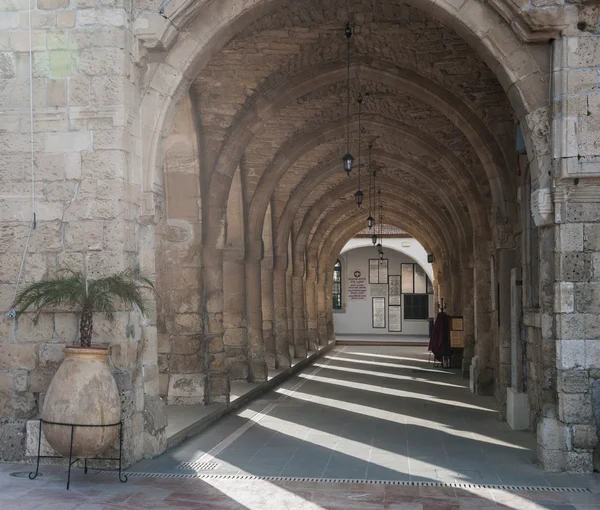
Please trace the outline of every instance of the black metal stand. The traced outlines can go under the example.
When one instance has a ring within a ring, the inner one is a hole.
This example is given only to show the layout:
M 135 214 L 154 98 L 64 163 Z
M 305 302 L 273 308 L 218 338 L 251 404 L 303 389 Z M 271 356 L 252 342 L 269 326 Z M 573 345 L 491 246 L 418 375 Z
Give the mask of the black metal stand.
M 70 485 L 71 469 L 73 464 L 80 460 L 84 460 L 84 473 L 87 474 L 88 469 L 87 462 L 88 458 L 77 458 L 73 461 L 72 456 L 74 433 L 75 427 L 95 428 L 114 427 L 119 427 L 119 456 L 111 458 L 99 457 L 94 457 L 90 460 L 111 460 L 118 461 L 119 465 L 118 470 L 118 477 L 120 482 L 124 483 L 128 480 L 127 475 L 122 472 L 122 454 L 123 432 L 123 422 L 104 425 L 85 425 L 47 421 L 40 419 L 38 442 L 38 450 L 36 470 L 35 473 L 30 472 L 28 477 L 32 480 L 38 476 L 39 472 L 40 458 L 63 458 L 63 456 L 41 455 L 41 448 L 42 426 L 44 423 L 54 425 L 71 427 L 69 457 L 67 485 L 66 489 L 69 490 Z

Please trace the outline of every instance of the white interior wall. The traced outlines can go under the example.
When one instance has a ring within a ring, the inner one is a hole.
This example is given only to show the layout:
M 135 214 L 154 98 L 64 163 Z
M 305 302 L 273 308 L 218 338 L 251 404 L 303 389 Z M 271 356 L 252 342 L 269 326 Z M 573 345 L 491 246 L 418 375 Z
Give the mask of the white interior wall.
M 377 259 L 378 255 L 370 239 L 357 238 L 350 241 L 345 245 L 339 258 L 342 265 L 342 310 L 334 310 L 334 322 L 336 335 L 364 335 L 368 336 L 379 335 L 401 339 L 418 336 L 428 336 L 428 322 L 424 320 L 404 320 L 404 307 L 402 307 L 402 332 L 389 332 L 388 297 L 385 298 L 386 324 L 385 329 L 372 327 L 372 303 L 373 291 L 377 286 L 369 283 L 369 259 Z M 427 253 L 416 240 L 403 238 L 393 239 L 384 240 L 384 255 L 388 262 L 388 275 L 401 275 L 401 263 L 418 263 L 425 271 L 431 280 L 433 275 L 431 264 L 427 263 Z M 348 299 L 349 278 L 353 278 L 356 271 L 360 271 L 361 277 L 366 278 L 366 299 Z M 433 317 L 434 311 L 433 295 L 429 295 L 429 316 Z M 404 295 L 400 302 L 404 305 Z

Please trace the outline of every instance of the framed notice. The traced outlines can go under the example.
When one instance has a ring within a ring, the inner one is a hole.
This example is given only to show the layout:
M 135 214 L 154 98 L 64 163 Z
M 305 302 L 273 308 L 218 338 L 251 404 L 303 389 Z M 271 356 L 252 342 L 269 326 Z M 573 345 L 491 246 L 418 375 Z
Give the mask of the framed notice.
M 385 284 L 374 284 L 370 286 L 371 292 L 371 296 L 374 297 L 388 297 L 388 286 Z
M 464 348 L 464 331 L 451 331 L 450 334 L 450 341 L 451 347 L 456 348 Z
M 376 284 L 380 283 L 379 278 L 379 260 L 375 259 L 369 259 L 369 283 L 372 284 Z
M 387 284 L 388 282 L 388 259 L 384 259 L 379 261 L 379 283 L 382 283 Z
M 388 284 L 388 259 L 378 260 L 380 259 L 369 259 L 369 284 Z
M 402 279 L 400 275 L 388 275 L 389 293 L 389 306 L 401 306 L 401 281 Z
M 381 297 L 373 297 L 372 300 L 372 328 L 386 328 L 386 317 L 385 302 L 385 298 Z
M 388 330 L 391 332 L 402 332 L 402 315 L 401 306 L 391 306 L 391 304 L 388 308 L 389 321 L 389 325 Z
M 463 331 L 464 329 L 463 317 L 461 316 L 454 316 L 456 317 L 451 317 L 451 331 Z

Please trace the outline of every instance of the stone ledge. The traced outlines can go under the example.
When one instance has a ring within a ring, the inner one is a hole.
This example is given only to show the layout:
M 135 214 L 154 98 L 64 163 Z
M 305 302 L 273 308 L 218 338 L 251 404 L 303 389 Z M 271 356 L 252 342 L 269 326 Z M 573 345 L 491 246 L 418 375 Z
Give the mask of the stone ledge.
M 179 426 L 172 424 L 167 426 L 167 450 L 188 438 L 201 432 L 223 416 L 240 408 L 244 405 L 276 386 L 315 361 L 328 352 L 337 344 L 334 340 L 328 344 L 321 347 L 319 351 L 314 352 L 305 358 L 294 360 L 295 362 L 290 368 L 282 370 L 270 370 L 269 381 L 262 383 L 232 383 L 232 398 L 229 405 L 221 404 L 211 404 L 207 406 L 192 406 L 188 407 L 178 406 L 167 406 L 167 415 L 172 414 L 174 410 L 182 411 L 178 420 L 187 422 Z M 193 412 L 195 417 L 199 413 L 203 415 L 195 419 L 190 416 Z M 190 411 L 187 417 L 186 409 Z

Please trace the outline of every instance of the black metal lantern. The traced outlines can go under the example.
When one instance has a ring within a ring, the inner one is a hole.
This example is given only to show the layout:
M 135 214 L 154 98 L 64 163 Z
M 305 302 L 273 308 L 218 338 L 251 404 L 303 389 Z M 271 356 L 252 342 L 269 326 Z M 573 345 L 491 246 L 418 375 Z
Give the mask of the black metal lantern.
M 356 204 L 360 207 L 363 201 L 363 199 L 364 193 L 359 189 L 355 194 L 355 198 Z
M 381 242 L 379 242 L 376 247 L 378 252 L 381 254 L 382 252 L 382 246 Z
M 376 245 L 377 243 L 377 235 L 375 234 L 374 233 L 371 237 L 371 238 L 373 245 Z
M 354 157 L 349 153 L 347 153 L 347 154 L 343 156 L 344 167 L 344 171 L 349 175 L 352 169 L 352 164 L 354 160 Z
M 382 250 L 379 254 L 379 257 L 381 261 L 383 261 L 384 255 L 383 251 Z
M 367 221 L 367 225 L 369 229 L 373 228 L 374 223 L 374 219 L 370 214 L 369 216 L 366 221 Z

